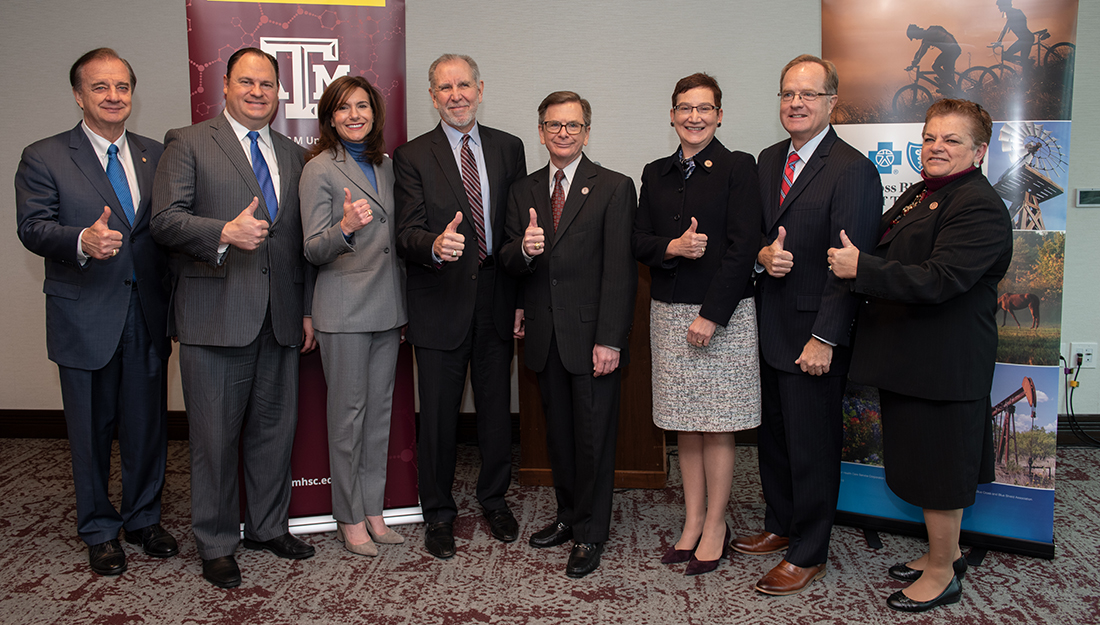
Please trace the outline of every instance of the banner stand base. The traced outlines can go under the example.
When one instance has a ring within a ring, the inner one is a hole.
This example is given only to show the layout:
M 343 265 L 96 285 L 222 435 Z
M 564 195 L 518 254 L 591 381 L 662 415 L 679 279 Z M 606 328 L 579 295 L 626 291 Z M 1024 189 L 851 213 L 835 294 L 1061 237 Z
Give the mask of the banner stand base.
M 320 516 L 300 517 L 289 519 L 289 533 L 296 535 L 330 532 L 336 531 L 336 521 L 332 515 L 318 515 Z M 383 513 L 383 517 L 388 526 L 394 526 L 419 523 L 423 523 L 423 515 L 421 506 L 387 509 Z M 241 527 L 241 538 L 244 538 L 244 526 L 242 522 Z
M 990 550 L 1046 559 L 1053 559 L 1055 555 L 1055 546 L 1053 542 L 1045 543 L 963 530 L 960 536 L 960 544 L 976 549 Z M 927 531 L 924 524 L 880 517 L 838 510 L 835 519 L 835 524 L 853 527 L 867 531 L 884 532 L 927 539 Z

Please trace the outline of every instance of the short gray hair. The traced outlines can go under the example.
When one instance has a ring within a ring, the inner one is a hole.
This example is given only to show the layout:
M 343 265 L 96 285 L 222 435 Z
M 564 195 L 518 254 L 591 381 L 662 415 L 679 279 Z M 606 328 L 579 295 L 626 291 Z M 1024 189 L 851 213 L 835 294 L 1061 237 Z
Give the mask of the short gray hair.
M 435 71 L 440 64 L 461 60 L 467 63 L 472 72 L 474 83 L 480 82 L 480 72 L 477 64 L 472 57 L 467 55 L 453 54 L 448 53 L 440 56 L 430 65 L 428 73 L 430 87 L 435 88 Z

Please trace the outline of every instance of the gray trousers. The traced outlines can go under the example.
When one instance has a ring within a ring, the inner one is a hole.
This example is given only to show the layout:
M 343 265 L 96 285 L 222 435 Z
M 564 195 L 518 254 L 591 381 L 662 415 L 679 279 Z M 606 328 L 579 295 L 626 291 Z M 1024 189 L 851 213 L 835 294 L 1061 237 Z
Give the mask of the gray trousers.
M 400 328 L 385 331 L 360 333 L 315 333 L 320 349 L 327 387 L 327 420 L 333 515 L 340 523 L 353 524 L 363 521 L 365 516 L 380 516 L 383 510 L 393 393 L 400 337 Z
M 247 499 L 245 514 L 245 536 L 253 540 L 268 541 L 287 532 L 291 484 L 290 460 L 297 421 L 299 354 L 298 347 L 283 347 L 276 342 L 269 318 L 254 341 L 244 347 L 220 347 L 180 344 L 180 370 L 190 430 L 192 524 L 199 555 L 204 560 L 233 554 L 239 542 L 240 516 L 238 473 L 239 447 L 243 455 L 244 481 Z

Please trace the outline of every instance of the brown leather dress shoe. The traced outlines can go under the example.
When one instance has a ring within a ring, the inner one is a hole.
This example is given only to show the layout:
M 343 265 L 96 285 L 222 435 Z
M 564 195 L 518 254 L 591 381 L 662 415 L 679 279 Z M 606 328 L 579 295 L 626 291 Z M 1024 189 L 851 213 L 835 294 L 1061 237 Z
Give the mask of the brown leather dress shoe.
M 745 537 L 739 537 L 730 544 L 731 548 L 738 552 L 749 555 L 765 555 L 782 551 L 788 548 L 789 539 L 768 532 Z
M 784 560 L 757 582 L 754 588 L 758 591 L 770 595 L 783 596 L 797 594 L 812 582 L 823 578 L 826 574 L 826 563 L 804 568 L 796 566 Z

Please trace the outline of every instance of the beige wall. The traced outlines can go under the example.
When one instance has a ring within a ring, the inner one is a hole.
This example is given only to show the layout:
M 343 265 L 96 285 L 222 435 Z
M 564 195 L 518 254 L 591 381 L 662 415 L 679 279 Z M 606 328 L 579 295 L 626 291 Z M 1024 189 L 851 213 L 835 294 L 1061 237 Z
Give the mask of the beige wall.
M 783 137 L 774 96 L 779 68 L 799 52 L 820 52 L 820 0 L 749 0 L 671 3 L 653 0 L 598 2 L 567 0 L 552 3 L 521 1 L 487 3 L 468 0 L 409 0 L 407 4 L 408 133 L 411 138 L 429 130 L 438 119 L 427 97 L 426 68 L 442 52 L 470 53 L 480 64 L 487 89 L 478 119 L 520 136 L 526 144 L 529 170 L 545 164 L 545 152 L 537 141 L 535 107 L 545 94 L 556 89 L 574 89 L 593 102 L 593 129 L 587 154 L 604 165 L 638 178 L 645 163 L 675 149 L 675 133 L 667 126 L 668 96 L 675 79 L 698 70 L 714 74 L 723 85 L 725 117 L 717 136 L 728 146 L 754 153 Z M 6 60 L 0 172 L 13 176 L 23 145 L 70 128 L 80 119 L 67 82 L 68 67 L 81 53 L 103 44 L 115 48 L 132 63 L 139 78 L 129 129 L 159 139 L 167 129 L 190 124 L 184 1 L 62 0 L 47 3 L 17 0 L 8 3 L 0 27 L 0 55 Z M 41 259 L 24 250 L 15 235 L 14 194 L 10 186 L 0 202 L 8 223 L 0 229 L 0 264 L 9 268 L 0 278 L 0 317 L 7 322 L 0 368 L 0 409 L 54 409 L 62 407 L 56 367 L 45 358 Z M 1100 168 L 1092 155 L 1100 139 L 1100 30 L 1100 2 L 1081 0 L 1069 187 L 1100 187 Z M 1100 298 L 1094 268 L 1100 265 L 1100 209 L 1070 209 L 1068 213 L 1063 340 L 1100 342 Z M 1085 370 L 1074 402 L 1078 413 L 1100 413 L 1100 370 Z M 182 410 L 177 369 L 173 365 L 169 407 Z

